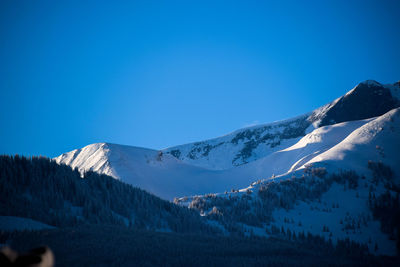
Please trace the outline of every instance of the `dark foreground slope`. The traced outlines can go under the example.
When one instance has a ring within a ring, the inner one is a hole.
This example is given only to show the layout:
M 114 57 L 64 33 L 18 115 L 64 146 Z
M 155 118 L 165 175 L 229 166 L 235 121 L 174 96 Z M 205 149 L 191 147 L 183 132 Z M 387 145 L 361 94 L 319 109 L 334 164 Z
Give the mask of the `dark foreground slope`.
M 0 216 L 13 216 L 32 219 L 56 227 L 69 227 L 87 224 L 103 224 L 123 226 L 135 229 L 148 229 L 179 232 L 214 233 L 215 229 L 211 228 L 196 212 L 173 204 L 132 186 L 105 175 L 100 175 L 93 172 L 86 172 L 82 178 L 79 172 L 66 165 L 60 165 L 51 159 L 40 157 L 27 158 L 18 156 L 0 156 Z
M 272 239 L 251 237 L 246 238 L 170 233 L 160 233 L 148 231 L 130 230 L 126 228 L 106 226 L 93 226 L 69 229 L 49 230 L 38 232 L 18 233 L 13 236 L 12 247 L 21 251 L 43 244 L 49 245 L 53 250 L 55 255 L 57 266 L 277 266 L 283 264 L 287 266 L 396 266 L 399 262 L 392 258 L 379 258 L 366 254 L 363 248 L 349 242 L 344 242 L 339 246 L 333 246 L 319 238 L 310 236 L 296 241 L 289 241 L 276 238 Z

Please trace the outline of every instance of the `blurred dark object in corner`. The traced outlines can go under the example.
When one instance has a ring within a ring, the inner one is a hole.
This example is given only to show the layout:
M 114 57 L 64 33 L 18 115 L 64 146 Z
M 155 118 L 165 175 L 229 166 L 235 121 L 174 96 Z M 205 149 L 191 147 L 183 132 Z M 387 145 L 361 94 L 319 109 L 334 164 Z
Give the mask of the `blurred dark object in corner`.
M 49 247 L 42 247 L 36 248 L 27 253 L 23 254 L 19 254 L 15 251 L 8 247 L 1 248 L 0 253 L 0 266 L 19 266 L 28 267 L 26 266 L 35 267 L 54 267 L 54 255 Z

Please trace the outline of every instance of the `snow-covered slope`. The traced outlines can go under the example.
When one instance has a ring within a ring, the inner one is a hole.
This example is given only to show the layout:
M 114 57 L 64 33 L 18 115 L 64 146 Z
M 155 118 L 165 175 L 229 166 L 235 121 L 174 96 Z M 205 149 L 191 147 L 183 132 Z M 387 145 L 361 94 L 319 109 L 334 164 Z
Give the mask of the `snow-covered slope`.
M 211 220 L 215 220 L 225 227 L 231 227 L 236 224 L 236 230 L 262 235 L 282 234 L 282 228 L 286 233 L 300 235 L 301 233 L 319 235 L 334 242 L 348 238 L 354 241 L 368 246 L 371 253 L 396 255 L 396 226 L 393 220 L 400 209 L 395 210 L 400 191 L 400 108 L 396 108 L 378 117 L 360 121 L 342 123 L 316 129 L 290 148 L 275 154 L 299 150 L 300 154 L 304 153 L 312 156 L 308 159 L 296 164 L 288 173 L 278 176 L 264 179 L 238 191 L 201 196 L 180 198 L 177 202 L 195 209 Z M 314 145 L 319 153 L 312 155 Z
M 294 171 L 300 168 L 319 155 L 327 151 L 341 142 L 350 134 L 357 129 L 373 119 L 367 119 L 365 120 L 355 121 L 340 123 L 333 125 L 325 126 L 318 128 L 306 135 L 293 145 L 285 149 L 272 153 L 265 157 L 234 169 L 247 168 L 255 177 L 267 177 L 281 175 L 291 171 Z
M 109 175 L 128 183 L 142 188 L 163 198 L 170 199 L 187 195 L 194 195 L 218 192 L 245 187 L 252 182 L 262 178 L 282 175 L 290 171 L 294 171 L 310 162 L 325 161 L 334 157 L 338 157 L 342 153 L 339 147 L 347 147 L 356 142 L 359 136 L 348 139 L 350 134 L 364 125 L 372 122 L 370 115 L 379 116 L 383 112 L 392 107 L 398 105 L 398 99 L 391 96 L 399 96 L 399 83 L 384 86 L 374 81 L 367 81 L 358 85 L 342 97 L 337 99 L 331 103 L 312 112 L 289 120 L 245 128 L 224 136 L 206 141 L 169 148 L 161 151 L 135 147 L 104 143 L 93 144 L 61 155 L 55 159 L 59 163 L 66 164 L 83 172 L 90 170 Z M 360 99 L 369 103 L 374 100 L 379 101 L 371 109 L 360 103 Z M 373 144 L 374 148 L 364 154 L 365 158 L 370 153 L 378 151 L 383 154 L 382 149 L 376 149 L 375 146 L 384 147 L 379 144 Z M 353 110 L 348 110 L 353 105 Z
M 400 108 L 396 108 L 379 117 L 363 120 L 336 124 L 336 125 L 321 127 L 308 134 L 297 143 L 289 148 L 272 154 L 259 160 L 227 171 L 234 171 L 251 174 L 258 178 L 257 184 L 261 181 L 285 181 L 302 175 L 307 166 L 322 166 L 332 173 L 347 170 L 354 171 L 360 175 L 370 175 L 370 171 L 368 167 L 368 162 L 382 162 L 391 168 L 394 173 L 395 178 L 394 182 L 400 184 Z M 253 182 L 251 186 L 238 190 L 243 192 L 249 189 L 257 189 Z M 278 170 L 274 176 L 270 174 L 273 170 Z
M 242 129 L 236 131 L 221 137 L 209 140 L 168 148 L 163 151 L 172 155 L 189 164 L 216 170 L 228 169 L 237 166 L 256 160 L 276 151 L 278 151 L 294 144 L 303 136 L 312 129 L 311 123 L 308 119 L 310 114 L 306 114 L 295 118 L 268 124 L 259 125 Z
M 400 108 L 396 108 L 378 117 L 357 121 L 345 122 L 321 127 L 306 135 L 298 142 L 292 146 L 283 150 L 278 151 L 256 161 L 245 165 L 246 168 L 259 169 L 257 177 L 268 177 L 274 175 L 282 175 L 305 167 L 305 165 L 320 162 L 334 166 L 338 168 L 351 169 L 361 173 L 368 171 L 365 163 L 369 160 L 385 162 L 394 169 L 399 168 L 400 160 L 398 153 L 400 150 L 400 130 L 396 130 L 400 125 L 400 121 L 396 122 Z
M 109 175 L 128 183 L 139 187 L 166 199 L 188 195 L 194 195 L 218 192 L 228 190 L 241 188 L 262 177 L 268 177 L 274 174 L 279 175 L 298 168 L 308 161 L 339 143 L 349 135 L 354 130 L 371 120 L 367 120 L 348 122 L 319 128 L 308 134 L 292 146 L 284 150 L 272 153 L 267 156 L 243 165 L 225 170 L 210 170 L 187 164 L 166 153 L 159 151 L 135 147 L 104 143 L 93 144 L 61 155 L 55 159 L 59 163 L 66 164 L 78 169 L 82 172 L 90 170 Z
M 381 161 L 390 166 L 394 169 L 400 178 L 400 158 L 399 154 L 400 148 L 400 108 L 396 108 L 362 126 L 354 131 L 341 142 L 330 149 L 309 161 L 309 163 L 322 162 L 336 166 L 340 166 L 343 168 L 356 170 L 358 172 L 365 172 L 367 167 L 365 163 L 370 160 L 377 161 Z
M 159 151 L 135 147 L 104 143 L 97 143 L 61 155 L 55 159 L 58 164 L 66 164 L 82 172 L 90 170 L 109 175 L 122 181 L 144 189 L 162 198 L 171 200 L 175 197 L 189 195 L 205 194 L 209 192 L 214 192 L 223 191 L 227 188 L 235 188 L 242 187 L 252 182 L 252 176 L 244 175 L 243 171 L 228 174 L 223 171 L 219 171 L 209 170 L 195 166 L 189 165 L 177 159 L 171 155 Z
M 274 152 L 285 149 L 294 144 L 301 138 L 314 129 L 319 127 L 348 121 L 361 120 L 382 115 L 392 109 L 400 106 L 400 83 L 383 85 L 375 81 L 368 80 L 359 84 L 343 96 L 322 107 L 317 109 L 310 113 L 299 116 L 295 118 L 273 123 L 259 125 L 238 130 L 234 132 L 221 137 L 199 142 L 177 146 L 165 149 L 164 151 L 189 164 L 199 166 L 204 168 L 220 170 L 230 168 L 251 162 L 264 157 Z
M 400 108 L 396 108 L 380 116 L 362 121 L 356 121 L 321 127 L 305 137 L 295 145 L 281 152 L 296 150 L 297 149 L 315 145 L 326 148 L 316 152 L 306 160 L 297 163 L 290 171 L 303 169 L 308 165 L 323 165 L 327 167 L 332 171 L 345 170 L 353 170 L 360 174 L 365 175 L 369 173 L 368 164 L 369 161 L 378 162 L 382 162 L 390 167 L 394 172 L 394 176 L 400 185 Z M 306 139 L 314 139 L 313 134 L 326 130 L 331 129 L 321 136 L 316 138 L 317 142 L 308 141 Z M 341 135 L 342 138 L 333 136 L 339 132 L 346 133 Z M 327 141 L 320 142 L 317 141 L 324 139 Z M 312 155 L 312 150 L 310 150 L 308 155 Z M 338 142 L 331 142 L 336 139 Z M 330 142 L 328 137 L 332 137 Z

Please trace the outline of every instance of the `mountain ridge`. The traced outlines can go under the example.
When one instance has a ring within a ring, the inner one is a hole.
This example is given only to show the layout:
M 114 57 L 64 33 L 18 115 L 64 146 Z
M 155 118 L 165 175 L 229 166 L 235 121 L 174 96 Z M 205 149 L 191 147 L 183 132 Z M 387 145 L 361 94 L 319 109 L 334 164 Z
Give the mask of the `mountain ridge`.
M 301 137 L 319 127 L 346 121 L 360 120 L 369 118 L 379 116 L 396 107 L 400 107 L 400 84 L 398 83 L 384 85 L 372 80 L 368 80 L 360 83 L 344 95 L 323 106 L 312 111 L 298 116 L 280 121 L 243 128 L 223 136 L 199 142 L 191 143 L 172 147 L 162 150 L 186 162 L 195 165 L 213 169 L 225 169 L 244 164 L 291 145 L 298 141 L 297 138 Z M 221 154 L 234 154 L 231 158 L 222 164 L 216 161 L 221 158 Z M 232 147 L 230 151 L 217 151 L 222 149 L 225 146 L 237 147 L 235 151 Z M 368 111 L 365 107 L 365 104 L 371 104 L 371 107 Z M 215 157 L 209 154 L 213 149 L 215 153 Z M 367 99 L 369 103 L 360 103 Z M 373 105 L 371 103 L 378 103 L 377 107 Z M 281 142 L 285 143 L 281 146 Z M 342 110 L 346 112 L 339 112 Z M 344 118 L 345 115 L 349 117 Z
M 361 111 L 349 115 L 351 120 L 339 123 L 324 125 L 327 120 L 331 122 L 343 120 L 342 113 L 336 111 L 360 102 L 357 98 L 367 98 L 372 101 L 377 99 L 383 103 L 378 107 L 373 115 L 380 116 L 383 111 L 395 105 L 400 105 L 400 101 L 394 97 L 400 90 L 399 84 L 382 85 L 377 82 L 369 80 L 359 84 L 343 96 L 311 112 L 289 119 L 272 123 L 243 128 L 218 138 L 173 147 L 162 150 L 156 150 L 106 143 L 93 144 L 61 155 L 55 159 L 57 163 L 66 164 L 83 172 L 90 170 L 109 175 L 128 183 L 140 187 L 165 199 L 171 199 L 188 195 L 201 195 L 234 189 L 243 188 L 260 178 L 282 175 L 289 171 L 294 171 L 326 151 L 371 119 L 364 117 L 372 113 Z M 310 138 L 318 135 L 327 137 L 330 133 L 333 137 L 319 144 L 313 143 Z M 306 143 L 306 148 L 294 149 L 302 143 Z M 366 110 L 362 105 L 358 105 L 360 110 Z M 328 131 L 322 135 L 317 131 Z M 309 141 L 303 140 L 308 135 Z

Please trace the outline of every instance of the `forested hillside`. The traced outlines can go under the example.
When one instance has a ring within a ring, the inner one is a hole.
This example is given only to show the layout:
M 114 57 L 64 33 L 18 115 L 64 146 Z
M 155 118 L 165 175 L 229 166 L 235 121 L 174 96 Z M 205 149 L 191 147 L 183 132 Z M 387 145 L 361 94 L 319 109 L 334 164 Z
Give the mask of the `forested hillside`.
M 77 170 L 65 165 L 59 165 L 55 161 L 42 157 L 27 158 L 18 156 L 0 156 L 0 215 L 30 218 L 53 226 L 60 227 L 74 226 L 84 224 L 107 224 L 127 226 L 133 228 L 180 232 L 211 233 L 216 231 L 206 224 L 196 212 L 163 200 L 140 189 L 114 179 L 108 176 L 90 172 L 84 173 L 83 178 Z
M 325 167 L 307 166 L 304 170 L 291 173 L 292 177 L 262 180 L 256 182 L 246 189 L 240 191 L 236 190 L 222 194 L 208 194 L 204 196 L 186 197 L 174 200 L 178 204 L 186 205 L 200 213 L 205 217 L 215 221 L 231 233 L 245 233 L 271 236 L 282 235 L 289 239 L 303 236 L 310 233 L 339 244 L 339 240 L 350 239 L 369 248 L 370 253 L 383 254 L 396 254 L 400 254 L 400 190 L 391 168 L 380 162 L 369 161 L 368 165 L 371 175 L 362 177 L 353 171 L 343 171 L 335 173 L 329 173 Z
M 399 262 L 394 258 L 388 258 L 376 257 L 368 253 L 364 247 L 348 240 L 342 241 L 337 246 L 325 241 L 321 237 L 311 235 L 301 236 L 297 239 L 285 240 L 282 236 L 270 239 L 255 236 L 247 237 L 231 237 L 173 233 L 165 233 L 137 230 L 130 230 L 122 227 L 104 226 L 93 226 L 89 227 L 78 227 L 71 229 L 67 228 L 14 234 L 11 243 L 12 247 L 20 251 L 24 251 L 41 244 L 46 244 L 52 248 L 55 255 L 57 266 L 120 266 L 258 266 L 276 266 L 280 265 L 289 266 L 396 266 Z

